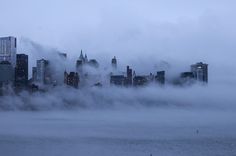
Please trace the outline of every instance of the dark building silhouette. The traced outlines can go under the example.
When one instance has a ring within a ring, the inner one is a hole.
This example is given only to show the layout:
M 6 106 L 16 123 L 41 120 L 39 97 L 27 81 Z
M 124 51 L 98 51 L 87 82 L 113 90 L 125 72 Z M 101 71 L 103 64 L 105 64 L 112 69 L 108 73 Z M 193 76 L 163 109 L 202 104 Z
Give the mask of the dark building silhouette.
M 39 86 L 34 84 L 31 84 L 30 87 L 30 91 L 33 92 L 39 91 Z
M 194 76 L 193 72 L 184 72 L 182 73 L 181 74 L 181 78 L 193 79 L 194 77 Z
M 182 74 L 181 72 L 180 79 L 180 83 L 183 84 L 189 84 L 189 85 L 193 83 L 194 81 L 194 76 L 193 72 L 183 72 Z
M 156 76 L 155 77 L 155 81 L 158 83 L 163 85 L 164 83 L 165 85 L 165 71 L 158 71 Z
M 16 56 L 16 60 L 15 75 L 15 86 L 18 87 L 26 87 L 28 83 L 28 55 L 22 54 L 17 54 Z
M 133 79 L 133 85 L 136 86 L 142 86 L 147 84 L 148 82 L 147 76 L 135 76 Z
M 125 81 L 125 85 L 132 85 L 133 74 L 132 70 L 128 65 L 127 67 L 127 72 L 126 70 L 127 76 Z
M 4 61 L 0 62 L 0 86 L 4 85 L 13 84 L 14 82 L 14 76 L 15 72 L 13 71 L 15 71 L 12 65 L 9 61 Z
M 195 79 L 198 81 L 207 83 L 208 81 L 208 64 L 205 64 L 201 62 L 191 65 L 191 71 L 193 74 Z
M 117 67 L 117 60 L 115 56 L 114 57 L 111 62 L 113 68 L 116 69 Z
M 78 88 L 79 82 L 79 76 L 77 72 L 71 72 L 68 74 L 65 70 L 64 75 L 64 83 L 69 86 L 76 88 Z
M 126 79 L 124 75 L 112 75 L 110 78 L 110 84 L 123 86 L 125 83 L 125 79 Z
M 37 67 L 32 67 L 32 81 L 35 82 L 37 81 Z
M 8 37 L 0 37 L 0 62 L 2 61 L 6 61 L 10 62 L 10 63 L 13 67 L 14 69 L 16 65 L 16 59 L 17 43 L 17 39 L 14 37 L 10 36 Z
M 84 63 L 85 63 L 87 59 L 87 57 L 86 53 L 84 57 L 83 52 L 82 49 L 78 60 L 81 60 L 83 64 Z
M 88 65 L 89 65 L 93 67 L 98 68 L 99 66 L 99 64 L 96 59 L 90 59 L 88 63 Z
M 79 58 L 76 62 L 76 69 L 79 74 L 81 75 L 85 74 L 83 72 L 83 67 L 84 65 L 88 65 L 92 67 L 96 67 L 95 68 L 99 67 L 99 64 L 96 59 L 92 59 L 88 60 L 88 58 L 86 54 L 85 55 L 84 57 L 82 49 L 79 57 Z

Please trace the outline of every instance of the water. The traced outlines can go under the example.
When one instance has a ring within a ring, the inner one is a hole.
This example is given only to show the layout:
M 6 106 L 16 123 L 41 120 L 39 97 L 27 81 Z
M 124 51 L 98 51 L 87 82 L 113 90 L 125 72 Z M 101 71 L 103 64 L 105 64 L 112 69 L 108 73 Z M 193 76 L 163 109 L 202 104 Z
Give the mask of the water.
M 59 111 L 37 112 L 0 112 L 0 155 L 7 156 L 61 156 L 76 155 L 99 156 L 148 156 L 152 155 L 179 156 L 197 156 L 201 155 L 214 156 L 231 156 L 236 155 L 236 114 L 234 111 L 218 110 L 189 110 L 167 109 L 147 109 L 143 110 L 108 110 L 74 111 Z

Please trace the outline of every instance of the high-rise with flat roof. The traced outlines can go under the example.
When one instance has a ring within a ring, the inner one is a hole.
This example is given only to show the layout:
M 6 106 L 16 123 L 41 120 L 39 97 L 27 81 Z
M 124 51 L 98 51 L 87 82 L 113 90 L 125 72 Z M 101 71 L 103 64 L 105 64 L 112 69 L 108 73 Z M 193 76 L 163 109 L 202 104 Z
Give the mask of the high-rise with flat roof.
M 15 85 L 19 87 L 23 87 L 27 85 L 28 81 L 28 55 L 24 54 L 17 54 L 16 64 L 15 73 Z
M 14 69 L 10 63 L 11 62 L 6 61 L 2 61 L 1 63 L 0 61 L 0 86 L 1 86 L 5 84 L 12 84 L 14 80 Z
M 193 74 L 195 79 L 202 82 L 206 82 L 207 84 L 208 80 L 208 64 L 205 64 L 201 62 L 191 65 L 191 71 Z
M 37 60 L 37 68 L 36 66 L 37 70 L 36 72 L 37 74 L 37 81 L 42 84 L 50 84 L 51 82 L 51 72 L 49 66 L 49 61 L 44 59 L 40 59 L 42 60 Z
M 2 61 L 6 61 L 10 62 L 13 67 L 17 66 L 16 65 L 16 59 L 17 43 L 17 39 L 15 37 L 11 37 L 11 36 L 9 37 L 1 37 L 0 40 L 0 62 Z

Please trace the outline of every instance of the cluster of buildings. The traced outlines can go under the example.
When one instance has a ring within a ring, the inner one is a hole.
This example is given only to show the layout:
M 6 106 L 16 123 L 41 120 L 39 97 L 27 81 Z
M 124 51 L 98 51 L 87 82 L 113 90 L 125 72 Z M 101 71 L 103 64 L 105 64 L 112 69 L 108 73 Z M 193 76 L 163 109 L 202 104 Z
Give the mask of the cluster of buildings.
M 156 74 L 151 73 L 148 75 L 136 75 L 136 71 L 132 70 L 128 65 L 125 74 L 115 74 L 111 73 L 110 82 L 110 84 L 120 86 L 143 86 L 151 83 L 155 83 L 161 86 L 163 86 L 166 82 L 166 71 L 157 71 Z M 191 71 L 184 72 L 180 74 L 180 76 L 176 78 L 173 82 L 169 82 L 171 85 L 171 83 L 177 85 L 190 85 L 195 83 L 196 82 L 200 82 L 204 84 L 208 83 L 208 64 L 205 64 L 201 62 L 191 65 Z M 117 61 L 115 57 L 112 60 L 112 66 L 115 70 L 117 67 Z
M 115 74 L 111 73 L 110 80 L 110 84 L 120 86 L 141 86 L 149 84 L 147 83 L 155 82 L 161 85 L 164 85 L 165 83 L 165 71 L 158 71 L 155 75 L 151 73 L 148 75 L 136 75 L 136 72 L 132 70 L 128 65 L 126 69 L 126 74 Z M 112 67 L 117 67 L 117 61 L 115 57 L 112 60 Z
M 52 67 L 52 63 L 48 60 L 43 59 L 37 60 L 35 67 L 32 67 L 32 78 L 29 79 L 28 71 L 29 67 L 28 62 L 28 55 L 24 54 L 17 54 L 17 39 L 14 37 L 1 37 L 0 40 L 0 88 L 7 85 L 11 85 L 18 89 L 25 89 L 38 90 L 42 86 L 51 86 L 60 85 L 55 77 L 55 72 Z M 166 82 L 166 71 L 156 71 L 156 74 L 151 73 L 147 75 L 136 75 L 136 72 L 128 65 L 125 73 L 119 74 L 115 74 L 117 70 L 117 60 L 115 56 L 111 61 L 111 66 L 114 70 L 108 74 L 110 81 L 108 81 L 111 85 L 122 86 L 141 86 L 146 85 L 150 83 L 156 83 L 163 86 Z M 62 84 L 76 88 L 78 88 L 83 85 L 88 77 L 88 74 L 85 70 L 84 66 L 89 66 L 95 69 L 99 67 L 99 64 L 96 59 L 88 59 L 87 54 L 83 55 L 82 49 L 79 57 L 75 64 L 75 70 L 70 72 L 64 71 L 64 75 Z M 179 84 L 191 84 L 197 81 L 205 83 L 208 83 L 208 65 L 201 62 L 195 64 L 191 66 L 191 70 L 186 72 L 181 73 L 179 79 Z M 59 56 L 65 59 L 67 58 L 67 54 L 63 53 L 58 53 Z M 102 82 L 98 80 L 93 84 L 96 86 L 102 86 Z M 94 74 L 91 78 L 95 78 Z
M 13 84 L 17 87 L 22 87 L 27 86 L 28 82 L 28 56 L 25 54 L 16 54 L 17 48 L 17 39 L 14 37 L 3 37 L 1 38 L 0 39 L 0 87 L 4 85 Z

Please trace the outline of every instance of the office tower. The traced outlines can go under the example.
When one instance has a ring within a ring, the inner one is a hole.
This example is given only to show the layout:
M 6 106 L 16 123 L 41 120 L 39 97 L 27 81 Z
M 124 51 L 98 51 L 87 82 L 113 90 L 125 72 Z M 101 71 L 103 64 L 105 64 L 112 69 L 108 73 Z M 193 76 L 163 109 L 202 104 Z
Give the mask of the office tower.
M 142 86 L 148 83 L 148 79 L 147 76 L 134 76 L 133 81 L 133 85 L 136 86 Z
M 201 62 L 191 65 L 191 71 L 193 74 L 195 79 L 198 81 L 207 83 L 208 81 L 208 64 L 205 64 Z
M 133 70 L 128 67 L 130 66 L 127 66 L 127 74 L 126 81 L 126 85 L 132 85 L 132 81 L 133 77 L 132 74 L 133 72 L 131 71 Z
M 52 82 L 51 77 L 51 73 L 49 65 L 49 61 L 48 60 L 40 59 L 42 60 L 37 60 L 37 81 L 42 84 L 50 84 Z
M 0 61 L 0 86 L 5 85 L 12 84 L 14 81 L 14 69 L 10 62 L 6 61 L 2 61 L 1 63 Z
M 15 76 L 15 85 L 19 87 L 23 87 L 27 85 L 28 81 L 28 55 L 22 54 L 17 54 L 16 57 L 16 61 Z
M 165 84 L 165 71 L 158 71 L 156 76 L 155 77 L 155 81 L 160 84 Z
M 35 82 L 37 81 L 37 67 L 32 67 L 32 81 Z
M 11 63 L 14 68 L 16 64 L 16 59 L 17 43 L 17 39 L 14 37 L 1 37 L 0 40 L 0 62 L 3 61 L 7 61 Z
M 117 67 L 117 60 L 115 56 L 114 57 L 111 62 L 113 68 L 116 69 Z
M 194 80 L 194 76 L 193 72 L 182 72 L 180 76 L 180 83 L 185 85 L 189 85 L 193 84 Z
M 64 83 L 69 86 L 76 88 L 78 88 L 79 82 L 79 76 L 77 72 L 71 72 L 68 74 L 65 70 L 64 75 Z
M 126 83 L 125 82 L 126 79 L 124 75 L 111 75 L 110 80 L 110 84 L 113 85 L 118 85 L 122 86 Z

